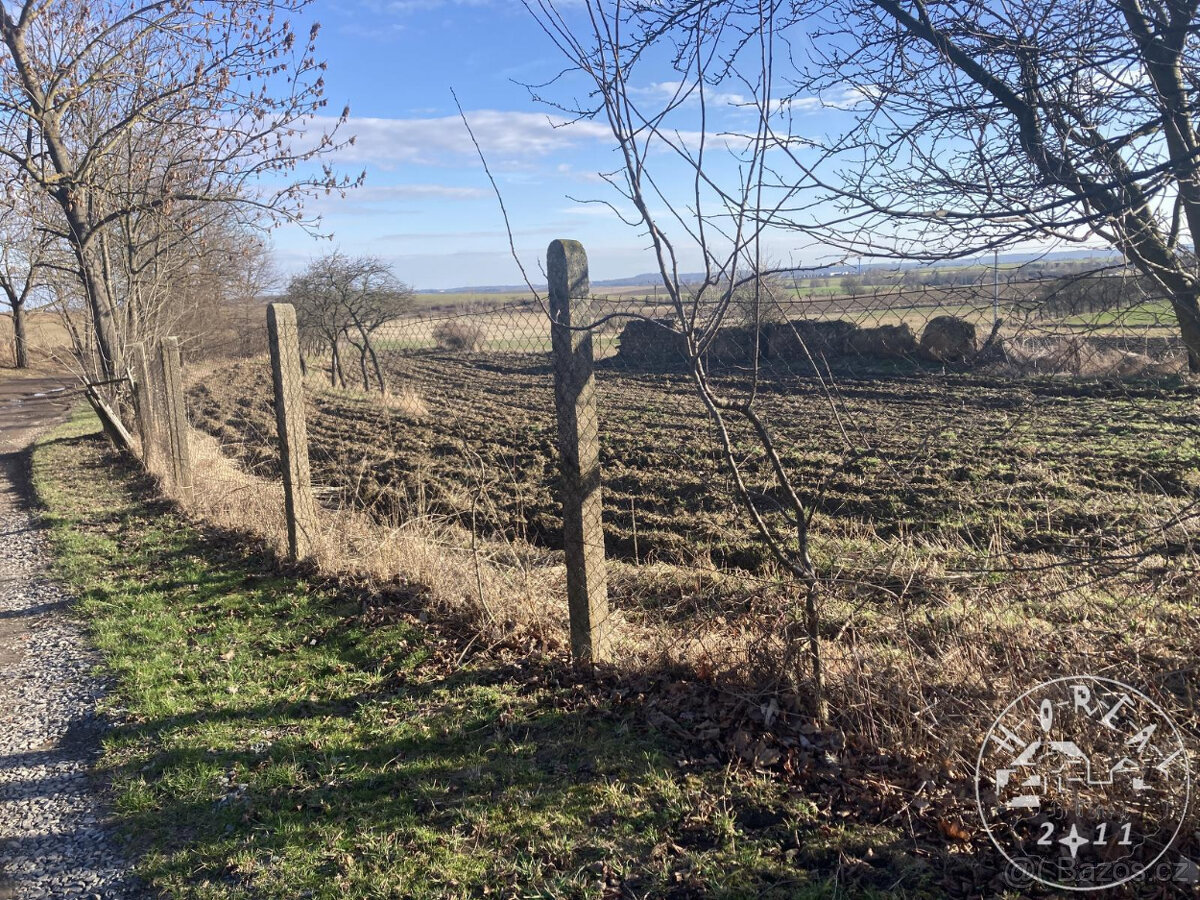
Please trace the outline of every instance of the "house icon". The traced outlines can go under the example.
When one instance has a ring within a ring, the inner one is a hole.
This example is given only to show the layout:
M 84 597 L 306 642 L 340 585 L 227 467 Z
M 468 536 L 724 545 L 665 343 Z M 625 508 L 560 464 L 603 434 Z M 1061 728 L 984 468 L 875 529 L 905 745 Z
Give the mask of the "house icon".
M 1142 768 L 1129 758 L 1124 757 L 1097 777 L 1094 777 L 1091 761 L 1074 741 L 1046 741 L 1036 739 L 1025 746 L 1020 753 L 1011 760 L 1009 767 L 995 770 L 995 783 L 998 796 L 1013 784 L 1018 792 L 1004 802 L 1008 809 L 1039 809 L 1045 792 L 1051 787 L 1063 793 L 1077 790 L 1080 786 L 1093 787 L 1114 785 L 1122 775 L 1135 793 L 1151 789 L 1142 776 Z M 1041 770 L 1024 775 L 1031 768 Z

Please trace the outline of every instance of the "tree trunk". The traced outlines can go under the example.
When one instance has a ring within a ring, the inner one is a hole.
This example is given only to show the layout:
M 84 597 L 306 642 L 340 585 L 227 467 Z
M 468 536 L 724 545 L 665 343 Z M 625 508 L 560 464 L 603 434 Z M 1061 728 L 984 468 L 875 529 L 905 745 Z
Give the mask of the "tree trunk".
M 14 333 L 14 358 L 16 368 L 21 369 L 29 368 L 25 312 L 23 303 L 13 303 L 12 308 L 12 317 Z
M 363 389 L 365 393 L 369 393 L 370 387 L 369 376 L 366 363 L 367 356 L 365 348 L 358 348 L 360 356 L 360 369 L 363 382 Z
M 97 346 L 102 377 L 107 380 L 117 377 L 123 370 L 119 340 L 113 316 L 111 298 L 103 274 L 96 271 L 97 266 L 89 251 L 87 238 L 91 233 L 88 223 L 67 195 L 60 197 L 56 194 L 68 220 L 70 243 L 80 268 L 79 272 L 89 307 Z
M 386 382 L 376 352 L 368 337 L 367 348 L 369 352 L 378 383 L 381 395 L 386 393 Z
M 337 386 L 343 389 L 347 388 L 347 382 L 343 368 L 340 353 L 337 348 L 336 342 L 334 348 L 334 360 L 336 368 Z
M 1181 336 L 1188 353 L 1188 369 L 1191 374 L 1200 373 L 1200 303 L 1194 291 L 1185 295 L 1175 294 L 1170 298 L 1178 322 Z
M 116 331 L 103 280 L 94 274 L 87 263 L 81 261 L 83 279 L 96 338 L 102 377 L 106 379 L 117 378 L 121 368 L 121 355 Z M 82 253 L 77 257 L 82 259 Z

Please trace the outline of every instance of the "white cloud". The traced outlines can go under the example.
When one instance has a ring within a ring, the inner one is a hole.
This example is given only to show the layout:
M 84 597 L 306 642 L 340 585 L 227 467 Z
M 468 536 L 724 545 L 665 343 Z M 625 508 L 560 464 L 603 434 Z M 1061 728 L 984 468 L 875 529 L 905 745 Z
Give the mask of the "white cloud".
M 851 109 L 875 96 L 877 92 L 868 87 L 857 87 L 843 84 L 831 88 L 819 95 L 802 96 L 772 100 L 772 108 L 776 113 L 801 112 L 813 112 L 824 109 Z M 651 83 L 644 86 L 631 89 L 631 93 L 636 97 L 652 100 L 661 105 L 674 101 L 686 94 L 686 98 L 681 105 L 685 107 L 699 106 L 700 93 L 694 84 L 672 80 Z M 706 86 L 703 97 L 709 107 L 729 106 L 755 114 L 758 108 L 758 100 L 751 95 Z
M 482 188 L 437 184 L 408 184 L 404 185 L 366 186 L 356 190 L 350 195 L 360 202 L 390 202 L 395 200 L 432 197 L 450 199 L 469 199 L 483 196 L 487 193 Z
M 458 163 L 476 154 L 461 118 L 454 115 L 430 118 L 391 118 L 353 117 L 339 130 L 339 136 L 355 135 L 355 143 L 339 151 L 337 155 L 339 163 L 378 165 L 385 168 L 401 164 L 439 165 Z M 545 156 L 585 142 L 612 139 L 608 127 L 594 121 L 571 122 L 541 113 L 493 110 L 467 111 L 471 128 L 490 163 Z M 335 120 L 318 116 L 311 126 L 314 131 L 331 128 Z
M 347 191 L 345 198 L 335 193 L 312 197 L 305 206 L 309 211 L 325 215 L 331 213 L 354 213 L 358 215 L 399 214 L 409 214 L 416 210 L 399 205 L 407 202 L 419 206 L 421 201 L 432 200 L 470 200 L 485 196 L 487 192 L 481 188 L 440 184 L 367 185 Z
M 842 85 L 817 96 L 804 96 L 785 99 L 779 102 L 779 111 L 784 113 L 791 112 L 812 112 L 831 109 L 842 110 L 850 110 L 873 99 L 879 93 L 873 88 L 868 86 L 856 87 L 848 85 Z
M 691 89 L 685 102 L 690 105 L 698 105 L 701 97 L 700 91 L 693 84 L 685 85 L 680 81 L 651 82 L 648 86 L 630 89 L 633 95 L 656 99 L 665 102 L 674 100 Z M 715 105 L 744 106 L 754 102 L 752 98 L 737 92 L 721 91 L 706 85 L 703 95 L 706 104 Z

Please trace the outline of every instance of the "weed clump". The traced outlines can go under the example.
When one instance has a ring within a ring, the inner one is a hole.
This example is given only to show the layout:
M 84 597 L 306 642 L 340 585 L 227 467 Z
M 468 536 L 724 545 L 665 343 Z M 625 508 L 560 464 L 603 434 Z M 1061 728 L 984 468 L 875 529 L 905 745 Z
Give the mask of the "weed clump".
M 483 330 L 479 325 L 462 321 L 447 321 L 435 326 L 432 335 L 440 348 L 446 350 L 468 352 L 479 352 L 484 348 L 485 340 Z

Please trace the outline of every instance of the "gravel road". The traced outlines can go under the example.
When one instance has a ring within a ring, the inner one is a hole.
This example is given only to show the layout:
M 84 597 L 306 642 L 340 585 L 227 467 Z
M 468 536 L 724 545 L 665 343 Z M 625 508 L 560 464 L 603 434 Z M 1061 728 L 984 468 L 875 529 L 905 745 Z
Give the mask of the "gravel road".
M 126 873 L 127 865 L 107 827 L 102 789 L 90 775 L 104 723 L 95 710 L 104 686 L 90 673 L 97 660 L 85 636 L 68 612 L 69 596 L 45 575 L 47 546 L 30 511 L 27 447 L 39 431 L 63 419 L 79 395 L 58 379 L 6 379 L 0 383 L 0 900 L 39 898 L 95 898 L 114 900 L 149 897 Z

